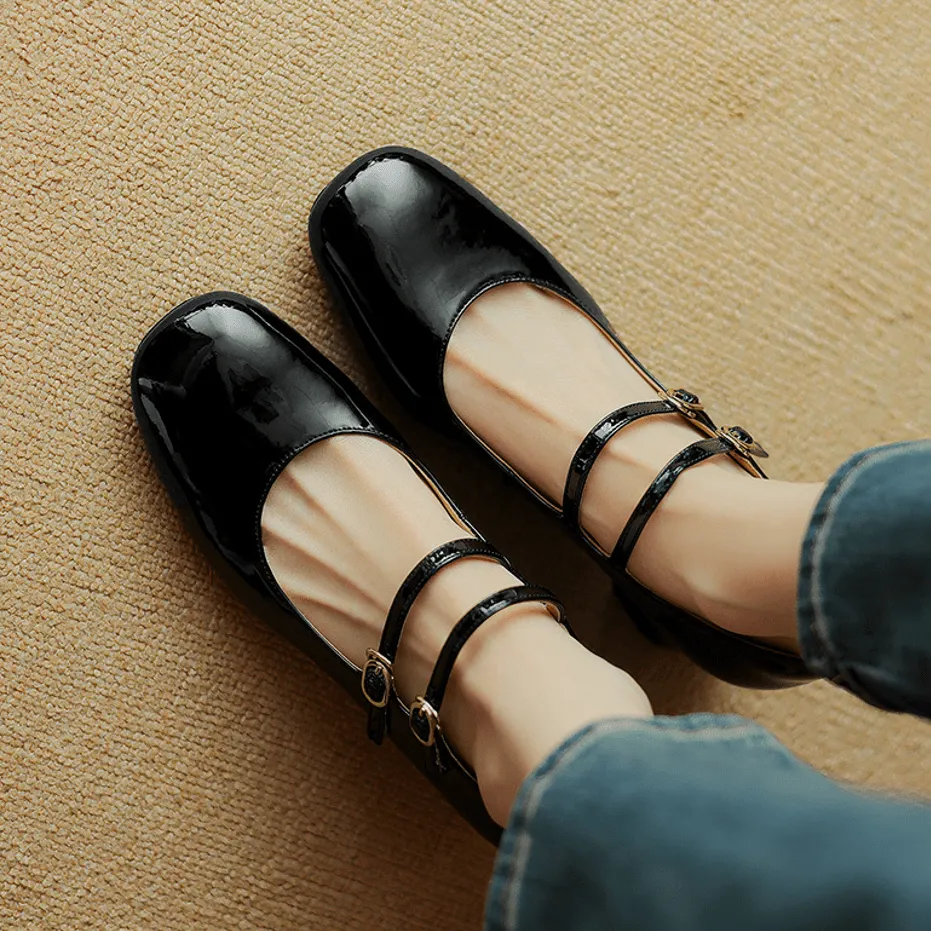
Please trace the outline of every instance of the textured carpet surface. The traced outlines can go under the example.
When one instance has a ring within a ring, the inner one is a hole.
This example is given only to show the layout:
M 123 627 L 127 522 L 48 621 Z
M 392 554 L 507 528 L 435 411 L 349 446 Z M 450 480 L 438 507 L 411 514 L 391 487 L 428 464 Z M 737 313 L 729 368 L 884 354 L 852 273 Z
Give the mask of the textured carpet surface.
M 563 593 L 581 633 L 641 676 L 660 711 L 725 710 L 755 716 L 811 763 L 842 779 L 919 794 L 931 787 L 931 727 L 879 713 L 823 683 L 782 694 L 746 693 L 712 681 L 677 656 L 646 646 L 618 612 L 603 576 L 475 453 L 438 439 L 400 415 L 328 303 L 306 248 L 305 217 L 316 191 L 346 162 L 369 147 L 396 141 L 424 148 L 456 166 L 545 241 L 598 297 L 630 345 L 669 382 L 697 388 L 721 420 L 747 424 L 772 449 L 775 476 L 822 478 L 858 447 L 930 434 L 931 170 L 931 37 L 926 2 L 690 0 L 523 0 L 381 0 L 152 0 L 146 3 L 7 0 L 0 12 L 0 181 L 4 209 L 0 314 L 0 926 L 7 928 L 469 929 L 478 927 L 493 852 L 434 796 L 393 750 L 367 746 L 359 712 L 296 651 L 274 639 L 218 585 L 171 510 L 135 432 L 127 388 L 131 355 L 143 332 L 177 301 L 209 288 L 239 289 L 266 301 L 343 366 L 382 403 L 482 528 L 531 576 Z

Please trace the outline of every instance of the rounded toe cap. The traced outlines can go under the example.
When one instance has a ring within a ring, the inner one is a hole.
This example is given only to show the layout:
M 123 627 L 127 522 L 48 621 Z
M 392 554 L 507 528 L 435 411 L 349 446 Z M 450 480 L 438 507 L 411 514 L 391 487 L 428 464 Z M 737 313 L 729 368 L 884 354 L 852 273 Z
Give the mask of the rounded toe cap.
M 175 307 L 151 328 L 141 342 L 134 356 L 131 381 L 134 399 L 145 397 L 159 384 L 173 384 L 179 387 L 184 383 L 185 372 L 192 358 L 200 356 L 209 345 L 215 351 L 216 345 L 240 330 L 249 329 L 249 299 L 232 292 L 214 292 L 192 298 Z
M 431 210 L 436 193 L 433 178 L 442 166 L 423 152 L 398 146 L 386 146 L 367 153 L 354 161 L 337 175 L 319 194 L 310 212 L 309 232 L 312 251 L 319 261 L 328 250 L 344 248 L 361 228 L 382 237 L 404 229 L 406 219 L 418 215 L 428 203 Z

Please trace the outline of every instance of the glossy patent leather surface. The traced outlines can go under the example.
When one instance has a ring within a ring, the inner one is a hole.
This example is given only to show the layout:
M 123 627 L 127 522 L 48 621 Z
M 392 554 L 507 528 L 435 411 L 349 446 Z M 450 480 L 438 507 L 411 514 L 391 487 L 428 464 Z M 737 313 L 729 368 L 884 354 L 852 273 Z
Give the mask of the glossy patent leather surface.
M 727 442 L 715 437 L 698 441 L 687 446 L 667 463 L 644 493 L 632 512 L 614 547 L 609 559 L 611 567 L 617 575 L 625 571 L 638 541 L 649 520 L 677 479 L 688 469 L 714 456 L 727 453 L 729 448 Z
M 597 455 L 613 434 L 641 417 L 679 413 L 709 438 L 721 437 L 731 445 L 723 448 L 751 474 L 766 477 L 752 456 L 766 454 L 753 441 L 746 449 L 717 427 L 691 393 L 681 389 L 670 393 L 626 348 L 590 295 L 529 233 L 448 167 L 416 150 L 388 147 L 363 155 L 339 174 L 319 195 L 309 217 L 311 250 L 333 295 L 350 316 L 386 379 L 416 411 L 440 424 L 462 427 L 446 400 L 442 377 L 445 353 L 454 327 L 471 301 L 490 287 L 512 281 L 530 282 L 560 295 L 585 312 L 657 389 L 661 401 L 628 406 L 596 425 L 574 457 L 566 482 L 562 514 L 568 526 L 616 580 L 616 590 L 636 623 L 653 639 L 675 643 L 702 666 L 737 684 L 770 689 L 811 679 L 797 655 L 745 638 L 734 637 L 655 596 L 609 559 L 579 527 L 578 518 L 583 486 Z M 506 463 L 494 457 L 500 467 L 529 487 Z M 560 509 L 536 494 L 552 511 Z
M 158 470 L 186 524 L 222 577 L 274 629 L 290 639 L 340 682 L 357 702 L 368 708 L 361 670 L 329 644 L 295 608 L 275 580 L 266 561 L 261 539 L 261 511 L 272 483 L 293 456 L 311 444 L 329 436 L 352 433 L 375 436 L 408 453 L 393 430 L 346 377 L 302 337 L 259 303 L 232 292 L 218 292 L 185 302 L 161 320 L 142 341 L 134 360 L 131 392 L 139 427 Z M 394 741 L 480 832 L 495 843 L 501 831 L 484 809 L 473 774 L 455 758 L 444 740 L 438 744 L 446 765 L 428 769 L 423 747 L 411 730 L 410 713 L 393 694 L 382 712 Z M 444 500 L 466 530 L 472 530 L 453 503 Z M 474 551 L 484 556 L 495 551 L 479 540 Z M 442 493 L 424 469 L 424 477 Z
M 353 431 L 374 434 L 394 443 L 391 429 L 339 371 L 294 331 L 258 303 L 239 295 L 220 292 L 183 304 L 166 317 L 145 337 L 137 352 L 132 377 L 133 398 L 139 422 L 148 445 L 210 541 L 238 574 L 251 584 L 261 585 L 270 582 L 256 557 L 261 546 L 260 519 L 265 496 L 277 474 L 297 451 L 325 434 Z
M 322 273 L 354 321 L 386 378 L 421 412 L 443 418 L 449 414 L 442 382 L 443 357 L 455 323 L 471 301 L 489 287 L 508 281 L 531 281 L 574 301 L 609 330 L 609 324 L 589 294 L 533 237 L 477 190 L 443 164 L 415 150 L 390 147 L 363 156 L 338 175 L 317 198 L 309 219 L 310 246 Z

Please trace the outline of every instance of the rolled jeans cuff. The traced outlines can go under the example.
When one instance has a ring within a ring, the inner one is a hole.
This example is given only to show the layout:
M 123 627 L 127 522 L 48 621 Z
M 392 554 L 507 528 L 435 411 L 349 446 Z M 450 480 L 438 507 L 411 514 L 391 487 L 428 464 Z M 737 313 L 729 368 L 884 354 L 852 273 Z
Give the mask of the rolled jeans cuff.
M 873 448 L 854 455 L 830 478 L 815 510 L 802 547 L 798 593 L 798 634 L 803 657 L 811 670 L 883 709 L 931 715 L 931 440 Z

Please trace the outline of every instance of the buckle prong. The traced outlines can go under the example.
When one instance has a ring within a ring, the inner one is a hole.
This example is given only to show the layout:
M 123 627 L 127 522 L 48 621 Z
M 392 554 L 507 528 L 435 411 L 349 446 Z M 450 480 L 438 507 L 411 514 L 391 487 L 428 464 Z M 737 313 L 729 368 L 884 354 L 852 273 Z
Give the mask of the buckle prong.
M 731 446 L 736 453 L 744 458 L 756 457 L 761 458 L 768 458 L 768 453 L 753 437 L 748 431 L 739 426 L 721 426 L 716 430 L 717 435 Z
M 695 393 L 683 388 L 677 388 L 670 391 L 663 390 L 661 393 L 661 399 L 670 403 L 678 412 L 691 419 L 695 419 L 698 414 L 704 410 L 704 406 L 697 395 Z

